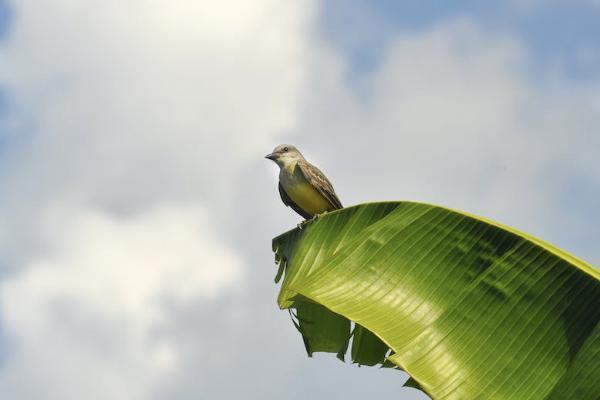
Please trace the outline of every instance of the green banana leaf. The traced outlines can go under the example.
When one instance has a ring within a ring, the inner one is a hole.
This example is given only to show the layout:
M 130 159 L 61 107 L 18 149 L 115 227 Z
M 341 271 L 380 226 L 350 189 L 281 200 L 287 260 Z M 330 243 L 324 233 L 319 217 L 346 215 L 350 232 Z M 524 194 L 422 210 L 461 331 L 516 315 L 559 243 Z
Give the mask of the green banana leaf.
M 278 302 L 281 309 L 289 309 L 294 323 L 302 335 L 307 352 L 331 352 L 343 360 L 349 347 L 352 361 L 361 365 L 377 365 L 401 369 L 412 376 L 405 385 L 419 388 L 435 399 L 517 399 L 600 400 L 600 273 L 588 264 L 538 239 L 482 218 L 436 206 L 409 202 L 384 202 L 360 205 L 332 212 L 274 239 L 273 246 L 279 266 L 276 282 L 283 276 Z

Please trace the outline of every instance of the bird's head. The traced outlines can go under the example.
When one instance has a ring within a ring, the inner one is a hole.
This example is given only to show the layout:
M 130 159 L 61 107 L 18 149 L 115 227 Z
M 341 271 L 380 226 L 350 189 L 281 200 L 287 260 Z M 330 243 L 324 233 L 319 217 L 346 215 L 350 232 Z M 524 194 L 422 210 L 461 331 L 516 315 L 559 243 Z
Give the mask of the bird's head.
M 276 146 L 273 152 L 264 157 L 273 161 L 279 165 L 279 167 L 284 167 L 287 165 L 295 163 L 301 159 L 303 159 L 303 156 L 295 146 L 287 144 Z

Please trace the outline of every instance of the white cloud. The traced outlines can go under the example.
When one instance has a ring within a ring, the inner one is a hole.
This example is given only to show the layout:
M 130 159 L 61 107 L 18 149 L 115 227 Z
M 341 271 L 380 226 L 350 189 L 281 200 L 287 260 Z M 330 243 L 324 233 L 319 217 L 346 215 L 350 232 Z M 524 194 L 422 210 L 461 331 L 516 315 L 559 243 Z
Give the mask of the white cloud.
M 212 300 L 225 289 L 238 287 L 243 274 L 242 261 L 229 249 L 218 242 L 205 209 L 180 206 L 176 208 L 160 208 L 129 219 L 116 218 L 101 212 L 69 209 L 54 210 L 48 220 L 47 232 L 54 232 L 49 251 L 43 258 L 31 260 L 21 273 L 0 282 L 3 323 L 11 344 L 10 368 L 0 375 L 0 388 L 3 393 L 12 393 L 15 398 L 27 398 L 28 391 L 42 390 L 46 399 L 133 399 L 146 398 L 157 383 L 177 367 L 179 354 L 172 338 L 156 334 L 168 326 L 167 303 L 181 304 Z
M 554 241 L 572 246 L 564 227 L 580 218 L 579 212 L 564 204 L 565 188 L 574 176 L 585 177 L 586 181 L 598 182 L 600 175 L 594 153 L 600 144 L 598 136 L 592 133 L 600 127 L 597 95 L 599 84 L 592 82 L 585 86 L 577 86 L 553 70 L 535 70 L 523 41 L 504 33 L 489 32 L 470 19 L 455 19 L 419 32 L 402 34 L 392 40 L 381 64 L 366 78 L 348 86 L 343 73 L 343 65 L 335 58 L 323 58 L 312 91 L 319 101 L 312 105 L 303 119 L 299 138 L 310 146 L 307 152 L 332 175 L 337 191 L 346 203 L 398 199 L 432 202 L 488 216 Z
M 0 68 L 0 81 L 13 98 L 18 112 L 11 115 L 11 126 L 33 127 L 35 132 L 17 181 L 30 181 L 27 189 L 37 192 L 50 190 L 72 199 L 107 203 L 112 206 L 131 209 L 163 199 L 204 197 L 216 202 L 225 202 L 233 178 L 242 166 L 265 151 L 281 133 L 295 124 L 297 106 L 302 99 L 310 38 L 308 31 L 313 12 L 312 2 L 244 1 L 202 2 L 190 0 L 164 1 L 61 1 L 39 0 L 28 2 L 14 2 L 15 14 L 14 28 L 0 50 L 5 60 Z M 211 176 L 218 167 L 219 178 Z
M 271 149 L 278 137 L 296 124 L 298 106 L 303 100 L 307 66 L 309 62 L 314 2 L 246 1 L 145 0 L 109 1 L 35 0 L 10 2 L 15 14 L 9 34 L 0 44 L 0 85 L 9 96 L 11 107 L 1 123 L 11 130 L 11 149 L 0 160 L 0 181 L 6 190 L 0 198 L 0 251 L 12 274 L 1 281 L 2 330 L 11 346 L 0 374 L 0 391 L 12 398 L 81 399 L 148 399 L 153 389 L 169 377 L 182 373 L 182 357 L 200 352 L 211 358 L 226 339 L 219 335 L 213 344 L 203 340 L 210 333 L 208 321 L 190 322 L 173 315 L 173 309 L 207 307 L 245 289 L 242 275 L 247 265 L 222 232 L 235 222 L 232 193 L 237 177 L 249 163 Z M 190 346 L 182 346 L 175 336 L 187 328 L 194 339 Z M 221 313 L 241 313 L 231 307 Z

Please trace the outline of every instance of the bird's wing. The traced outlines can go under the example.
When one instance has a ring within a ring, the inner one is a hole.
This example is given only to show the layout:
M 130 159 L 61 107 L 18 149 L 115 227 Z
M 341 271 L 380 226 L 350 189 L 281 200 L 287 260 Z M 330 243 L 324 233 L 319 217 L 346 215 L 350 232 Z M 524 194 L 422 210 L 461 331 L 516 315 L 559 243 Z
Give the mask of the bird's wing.
M 337 196 L 330 181 L 326 177 L 318 168 L 302 159 L 297 164 L 305 179 L 331 204 L 334 209 L 339 209 L 343 208 L 341 202 Z
M 282 200 L 285 205 L 290 207 L 297 213 L 303 217 L 303 218 L 308 219 L 312 218 L 312 215 L 311 215 L 307 213 L 302 209 L 294 202 L 291 199 L 287 194 L 281 184 L 282 183 L 279 183 L 278 188 L 279 188 L 279 192 Z

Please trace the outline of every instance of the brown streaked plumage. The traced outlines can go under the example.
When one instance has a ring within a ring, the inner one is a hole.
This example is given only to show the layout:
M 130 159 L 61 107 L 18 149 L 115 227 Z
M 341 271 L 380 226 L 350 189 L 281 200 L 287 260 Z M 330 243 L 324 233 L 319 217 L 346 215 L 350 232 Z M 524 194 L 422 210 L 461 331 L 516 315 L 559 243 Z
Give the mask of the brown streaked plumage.
M 308 181 L 314 187 L 325 197 L 334 209 L 339 209 L 343 208 L 341 202 L 337 196 L 332 185 L 325 175 L 315 166 L 309 163 L 304 159 L 298 160 L 297 166 Z
M 280 145 L 275 148 L 273 152 L 265 157 L 277 163 L 280 168 L 279 181 L 279 190 L 281 198 L 284 204 L 290 207 L 304 218 L 309 219 L 324 212 L 336 210 L 343 207 L 330 182 L 324 174 L 315 166 L 307 162 L 299 151 L 293 145 Z

